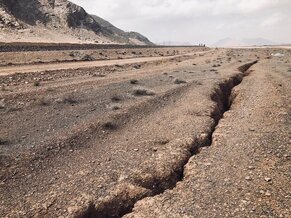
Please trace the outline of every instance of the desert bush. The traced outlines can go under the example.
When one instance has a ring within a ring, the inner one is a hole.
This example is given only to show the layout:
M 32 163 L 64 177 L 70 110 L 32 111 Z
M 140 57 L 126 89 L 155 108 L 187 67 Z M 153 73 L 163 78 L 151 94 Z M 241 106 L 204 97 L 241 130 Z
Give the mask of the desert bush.
M 115 95 L 111 97 L 111 101 L 116 102 L 118 102 L 122 100 L 122 97 L 117 95 Z
M 135 69 L 140 69 L 141 67 L 141 65 L 139 64 L 135 65 L 132 67 Z
M 155 144 L 157 144 L 164 145 L 169 143 L 171 141 L 169 139 L 165 138 L 160 138 L 162 139 L 157 139 L 155 140 Z
M 75 97 L 76 96 L 74 96 L 71 94 L 64 96 L 62 100 L 62 103 L 67 104 L 76 104 L 78 102 Z
M 91 75 L 93 76 L 91 77 L 106 77 L 106 75 L 102 74 L 95 73 Z
M 37 104 L 43 106 L 48 106 L 50 104 L 49 100 L 48 100 L 43 97 L 42 97 L 37 100 Z
M 83 56 L 81 60 L 84 61 L 94 61 L 95 59 L 95 58 L 87 54 L 88 55 Z
M 5 145 L 7 142 L 4 138 L 0 137 L 0 145 Z
M 130 82 L 130 84 L 138 84 L 138 80 L 136 79 L 131 79 Z
M 156 94 L 151 90 L 147 89 L 143 87 L 139 87 L 133 90 L 133 94 L 136 96 L 151 96 Z
M 176 78 L 174 81 L 175 84 L 181 84 L 188 83 L 184 80 L 180 79 Z
M 117 127 L 114 123 L 110 122 L 107 122 L 103 124 L 103 127 L 104 129 L 113 130 L 117 129 Z

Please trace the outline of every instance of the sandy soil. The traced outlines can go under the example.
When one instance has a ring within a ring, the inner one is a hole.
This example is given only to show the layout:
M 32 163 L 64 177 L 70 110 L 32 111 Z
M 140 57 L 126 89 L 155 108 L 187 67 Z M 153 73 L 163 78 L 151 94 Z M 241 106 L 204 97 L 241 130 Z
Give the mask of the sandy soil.
M 120 65 L 131 64 L 135 64 L 154 61 L 164 61 L 172 59 L 173 57 L 177 58 L 182 57 L 193 56 L 194 54 L 199 55 L 199 54 L 203 54 L 206 52 L 197 52 L 195 53 L 187 53 L 183 55 L 173 55 L 166 57 L 149 57 L 135 58 L 119 60 L 109 60 L 103 61 L 105 60 L 93 61 L 84 61 L 60 63 L 56 63 L 40 64 L 42 65 L 36 64 L 32 64 L 24 66 L 2 67 L 0 67 L 0 75 L 8 75 L 18 73 L 22 73 L 41 72 L 47 70 L 47 69 L 52 70 L 60 70 L 77 69 L 97 67 L 108 66 Z
M 34 65 L 5 66 L 1 67 L 0 114 L 0 217 L 194 217 L 289 217 L 290 199 L 290 103 L 291 50 L 280 49 L 284 57 L 270 57 L 271 49 L 213 49 L 205 51 L 181 48 L 180 52 L 167 57 L 132 57 L 128 59 L 79 62 L 67 62 L 66 57 L 59 63 L 50 63 L 52 59 L 46 59 L 48 63 Z M 157 54 L 165 51 L 156 49 Z M 18 64 L 23 63 L 19 57 Z
M 132 213 L 125 217 L 249 217 L 290 217 L 290 209 L 290 171 L 290 98 L 290 72 L 288 81 L 283 73 L 287 69 L 281 66 L 279 72 L 271 70 L 274 62 L 267 60 L 263 60 L 255 66 L 251 68 L 250 75 L 245 78 L 242 83 L 233 90 L 233 97 L 231 106 L 217 125 L 213 134 L 211 146 L 203 148 L 200 152 L 191 158 L 185 166 L 182 181 L 176 184 L 175 188 L 153 198 L 147 198 L 138 202 L 135 206 Z
M 73 50 L 69 49 L 56 51 L 57 50 L 47 51 L 42 51 L 41 49 L 34 51 L 12 52 L 14 51 L 0 52 L 0 66 L 27 65 L 35 64 L 52 63 L 75 62 L 81 61 L 108 60 L 116 60 L 134 58 L 141 57 L 169 57 L 175 55 L 181 55 L 193 52 L 207 50 L 207 48 L 198 48 L 192 47 L 186 48 L 178 47 L 166 48 L 150 48 L 130 49 L 109 49 Z M 24 50 L 26 48 L 21 48 Z

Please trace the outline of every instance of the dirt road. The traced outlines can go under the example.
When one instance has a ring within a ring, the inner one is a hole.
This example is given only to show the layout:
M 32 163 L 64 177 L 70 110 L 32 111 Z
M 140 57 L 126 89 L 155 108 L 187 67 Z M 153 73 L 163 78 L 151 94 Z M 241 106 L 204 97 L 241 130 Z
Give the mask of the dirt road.
M 0 217 L 194 217 L 287 217 L 290 213 L 290 138 L 290 90 L 291 50 L 281 50 L 285 57 L 270 57 L 270 49 L 215 49 L 205 52 L 198 51 L 191 54 L 172 57 L 158 57 L 134 59 L 112 61 L 94 62 L 86 62 L 83 69 L 78 69 L 83 62 L 73 63 L 56 64 L 56 68 L 46 68 L 55 64 L 46 64 L 44 68 L 20 66 L 28 71 L 15 75 L 16 70 L 0 75 L 0 81 L 5 85 L 0 92 Z
M 99 67 L 130 64 L 135 64 L 147 62 L 158 61 L 169 60 L 173 58 L 185 57 L 189 56 L 193 56 L 193 54 L 198 54 L 196 55 L 208 53 L 210 51 L 205 51 L 207 52 L 187 53 L 189 54 L 180 55 L 176 55 L 165 57 L 150 57 L 136 58 L 117 60 L 107 60 L 101 61 L 103 60 L 93 61 L 84 61 L 72 62 L 58 63 L 38 64 L 34 64 L 21 66 L 8 66 L 0 67 L 0 76 L 5 76 L 17 73 L 22 73 L 41 72 L 45 71 L 49 69 L 50 71 L 57 70 L 79 69 L 86 68 Z

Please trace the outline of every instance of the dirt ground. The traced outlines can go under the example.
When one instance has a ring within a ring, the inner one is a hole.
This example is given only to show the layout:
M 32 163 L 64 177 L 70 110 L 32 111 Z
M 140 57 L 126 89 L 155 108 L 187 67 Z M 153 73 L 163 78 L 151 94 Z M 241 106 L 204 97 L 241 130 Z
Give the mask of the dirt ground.
M 207 50 L 207 48 L 187 47 L 168 47 L 162 48 L 146 47 L 137 49 L 133 48 L 131 49 L 121 49 L 123 48 L 115 49 L 116 48 L 108 49 L 98 49 L 70 50 L 62 50 L 42 51 L 44 50 L 30 51 L 16 52 L 14 51 L 0 52 L 0 66 L 23 65 L 27 65 L 49 63 L 72 62 L 85 61 L 115 60 L 120 60 L 124 59 L 150 57 L 170 57 L 176 55 L 182 55 L 187 53 Z
M 290 137 L 291 50 L 283 48 L 211 49 L 190 47 L 178 48 L 153 48 L 49 51 L 27 52 L 0 52 L 0 58 L 0 165 L 0 217 L 237 217 L 290 217 L 291 194 Z M 106 54 L 106 59 L 101 58 Z

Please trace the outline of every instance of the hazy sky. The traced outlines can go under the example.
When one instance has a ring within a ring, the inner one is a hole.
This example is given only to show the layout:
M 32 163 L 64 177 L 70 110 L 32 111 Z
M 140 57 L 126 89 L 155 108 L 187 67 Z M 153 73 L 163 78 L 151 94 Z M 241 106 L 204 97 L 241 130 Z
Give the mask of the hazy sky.
M 172 41 L 196 43 L 204 43 L 211 44 L 219 40 L 227 37 L 236 38 L 253 38 L 262 37 L 275 42 L 284 43 L 291 42 L 291 0 L 70 0 L 73 2 L 85 8 L 87 12 L 97 15 L 109 21 L 119 28 L 128 31 L 136 31 L 142 33 L 154 42 Z

